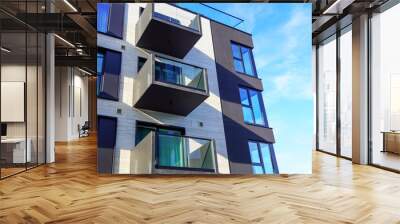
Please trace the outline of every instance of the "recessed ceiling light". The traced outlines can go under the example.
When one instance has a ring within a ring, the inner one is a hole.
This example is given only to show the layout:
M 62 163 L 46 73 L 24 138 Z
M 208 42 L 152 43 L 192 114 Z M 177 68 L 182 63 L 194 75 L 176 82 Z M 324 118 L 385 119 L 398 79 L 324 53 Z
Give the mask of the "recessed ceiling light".
M 80 68 L 79 66 L 78 69 L 79 70 L 85 74 L 88 74 L 86 75 L 92 76 L 92 73 L 89 72 L 85 70 Z
M 356 0 L 337 0 L 327 8 L 322 14 L 326 15 L 327 14 L 342 14 L 344 9 L 353 3 Z
M 63 42 L 71 47 L 75 48 L 75 45 L 74 45 L 70 42 L 60 36 L 56 34 L 53 35 Z
M 64 0 L 64 3 L 68 5 L 73 11 L 78 12 L 78 11 L 68 0 Z
M 12 51 L 6 48 L 2 47 L 0 48 L 2 52 L 3 51 L 7 53 L 10 53 Z

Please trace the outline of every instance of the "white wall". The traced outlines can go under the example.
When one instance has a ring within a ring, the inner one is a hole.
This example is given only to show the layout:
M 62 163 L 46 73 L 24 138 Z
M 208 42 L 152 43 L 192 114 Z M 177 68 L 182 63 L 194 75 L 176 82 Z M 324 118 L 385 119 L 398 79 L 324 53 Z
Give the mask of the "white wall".
M 2 83 L 2 100 L 1 104 L 2 116 L 2 121 L 7 124 L 7 137 L 14 138 L 12 137 L 23 138 L 27 135 L 28 140 L 28 146 L 31 150 L 32 161 L 35 162 L 38 157 L 40 163 L 44 163 L 44 115 L 43 117 L 44 102 L 43 75 L 40 67 L 22 64 L 16 62 L 1 65 Z M 10 119 L 14 121 L 7 120 L 4 114 L 8 114 L 12 116 L 17 116 L 19 120 Z M 6 83 L 10 85 L 9 89 L 3 88 Z M 26 91 L 26 100 L 25 97 L 25 89 Z M 37 152 L 40 155 L 37 157 Z M 15 86 L 17 84 L 20 86 Z
M 67 123 L 68 113 L 68 99 L 69 101 L 68 90 L 69 83 L 68 68 L 66 67 L 56 67 L 55 70 L 55 114 L 54 112 L 55 118 L 55 141 L 67 141 L 68 137 L 68 132 L 69 132 Z
M 222 173 L 229 173 L 229 165 L 223 124 L 216 69 L 213 49 L 210 23 L 209 19 L 201 18 L 203 35 L 193 48 L 184 59 L 185 62 L 207 69 L 210 95 L 205 101 L 186 117 L 150 111 L 142 111 L 134 108 L 132 104 L 133 92 L 133 84 L 137 68 L 137 53 L 138 49 L 134 46 L 135 40 L 135 25 L 139 17 L 139 5 L 145 6 L 143 4 L 128 4 L 125 13 L 124 40 L 116 39 L 105 35 L 99 34 L 97 40 L 98 46 L 122 52 L 122 62 L 120 82 L 120 98 L 118 102 L 100 99 L 98 99 L 98 114 L 116 117 L 118 118 L 118 123 L 116 145 L 115 165 L 114 170 L 115 173 L 130 173 L 130 151 L 134 149 L 135 129 L 136 120 L 146 121 L 156 123 L 174 125 L 184 127 L 187 135 L 191 136 L 215 139 L 219 172 Z M 122 114 L 117 114 L 117 108 L 122 110 Z M 199 122 L 203 122 L 203 127 L 199 127 Z M 125 45 L 125 51 L 120 47 Z
M 88 78 L 84 76 L 80 71 L 75 68 L 67 67 L 56 67 L 55 84 L 56 88 L 55 93 L 55 141 L 68 141 L 80 138 L 79 137 L 78 128 L 78 124 L 83 125 L 88 119 Z M 80 112 L 79 105 L 81 105 L 82 114 Z
M 11 89 L 7 90 L 2 88 L 2 103 L 1 101 L 2 120 L 3 122 L 8 119 L 3 116 L 11 113 L 14 114 L 6 117 L 13 118 L 11 117 L 18 118 L 18 122 L 7 122 L 9 127 L 7 128 L 13 128 L 13 126 L 18 126 L 18 123 L 24 123 L 24 115 L 25 111 L 24 98 L 24 86 L 21 87 L 23 88 L 18 90 L 14 89 L 15 93 L 8 93 L 8 91 L 14 91 Z M 1 79 L 2 85 L 24 85 L 26 82 L 25 77 L 26 79 L 26 68 L 29 71 L 33 69 L 32 65 L 27 67 L 25 65 L 13 64 L 6 64 L 1 66 L 1 72 L 2 76 Z M 3 94 L 13 94 L 15 98 L 17 93 L 20 96 L 16 96 L 23 102 L 15 102 L 20 106 L 14 105 L 14 107 L 9 107 L 8 104 L 13 102 L 5 102 L 13 97 L 5 95 Z M 24 136 L 26 131 L 22 130 L 20 135 Z M 13 110 L 19 110 L 17 111 L 11 111 Z
M 26 83 L 26 70 L 30 74 L 35 68 L 31 66 L 27 66 L 18 64 L 7 64 L 1 66 L 1 82 L 21 82 Z M 21 122 L 7 122 L 7 135 L 10 137 L 25 137 L 25 133 L 26 123 L 25 121 Z M 36 89 L 34 93 L 27 93 L 28 98 L 30 98 L 26 100 L 31 103 L 32 98 L 36 98 Z M 27 117 L 29 121 L 33 120 L 31 116 L 34 114 L 28 113 Z M 28 128 L 31 129 L 33 125 L 29 125 Z M 25 109 L 23 106 L 22 110 L 23 114 Z M 1 108 L 2 111 L 9 108 Z M 28 129 L 28 138 L 30 132 Z

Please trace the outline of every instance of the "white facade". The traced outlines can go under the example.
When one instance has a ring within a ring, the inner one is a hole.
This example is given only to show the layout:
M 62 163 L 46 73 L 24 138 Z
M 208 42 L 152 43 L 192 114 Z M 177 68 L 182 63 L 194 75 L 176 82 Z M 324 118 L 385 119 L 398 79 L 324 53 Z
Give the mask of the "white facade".
M 137 74 L 138 51 L 141 51 L 135 45 L 135 26 L 139 18 L 139 10 L 140 6 L 145 8 L 145 4 L 126 4 L 124 20 L 124 31 L 123 40 L 98 33 L 97 40 L 98 47 L 114 50 L 122 53 L 119 97 L 119 101 L 114 101 L 98 98 L 98 115 L 117 117 L 117 134 L 114 159 L 114 173 L 126 174 L 130 172 L 131 165 L 130 160 L 131 151 L 135 149 L 135 126 L 137 120 L 161 124 L 165 124 L 183 127 L 186 131 L 186 135 L 211 139 L 215 140 L 218 168 L 219 173 L 227 174 L 230 173 L 222 115 L 221 102 L 219 96 L 219 92 L 212 40 L 210 22 L 209 20 L 203 17 L 201 18 L 202 36 L 199 40 L 182 61 L 186 63 L 207 69 L 209 90 L 210 96 L 192 112 L 186 116 L 181 116 L 152 111 L 139 110 L 133 107 L 133 83 Z M 162 7 L 162 3 L 156 7 Z M 120 113 L 116 112 L 120 109 Z M 184 10 L 177 8 L 177 10 Z

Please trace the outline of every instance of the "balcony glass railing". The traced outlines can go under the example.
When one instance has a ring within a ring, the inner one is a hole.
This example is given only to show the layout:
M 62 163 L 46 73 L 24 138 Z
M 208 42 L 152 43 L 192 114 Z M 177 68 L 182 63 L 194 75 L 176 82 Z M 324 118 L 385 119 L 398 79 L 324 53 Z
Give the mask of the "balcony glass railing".
M 199 21 L 200 21 L 198 15 L 181 9 L 168 4 L 154 4 L 153 16 L 160 19 L 179 25 L 198 31 L 200 30 Z
M 213 140 L 206 139 L 183 136 L 167 134 L 156 132 L 156 154 L 157 164 L 158 168 L 167 168 L 189 169 L 187 170 L 194 169 L 212 172 L 215 172 L 216 168 L 215 163 L 215 153 L 213 144 Z
M 164 58 L 159 57 L 155 57 L 155 80 L 157 81 L 169 83 L 190 88 L 203 91 L 207 91 L 205 70 L 201 68 L 171 60 Z
M 250 24 L 240 18 L 228 13 L 225 9 L 230 7 L 229 3 L 191 3 L 187 2 L 185 3 L 172 3 L 175 5 L 182 8 L 186 9 L 204 16 L 218 22 L 237 29 L 247 32 L 252 32 Z M 245 2 L 241 4 L 246 4 Z

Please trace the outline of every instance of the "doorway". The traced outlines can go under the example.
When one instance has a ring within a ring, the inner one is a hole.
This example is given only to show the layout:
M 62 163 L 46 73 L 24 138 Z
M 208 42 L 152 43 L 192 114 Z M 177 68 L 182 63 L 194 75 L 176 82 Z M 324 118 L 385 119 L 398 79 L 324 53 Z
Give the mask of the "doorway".
M 57 144 L 65 143 L 87 137 L 90 135 L 96 135 L 96 128 L 97 130 L 96 119 L 97 110 L 96 103 L 96 77 L 83 69 L 79 67 L 56 66 L 55 71 L 55 140 Z

